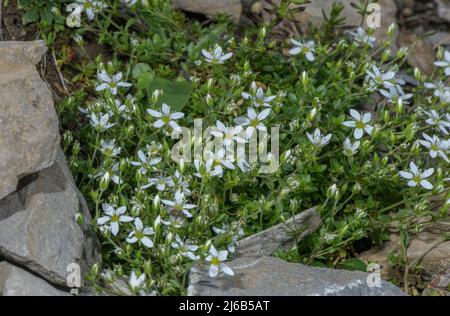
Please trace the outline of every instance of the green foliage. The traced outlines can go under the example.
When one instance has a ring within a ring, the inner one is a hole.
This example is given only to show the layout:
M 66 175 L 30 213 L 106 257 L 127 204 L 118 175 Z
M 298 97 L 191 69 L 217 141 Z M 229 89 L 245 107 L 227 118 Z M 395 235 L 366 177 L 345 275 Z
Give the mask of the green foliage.
M 276 252 L 277 257 L 318 266 L 337 267 L 352 270 L 366 270 L 364 263 L 356 259 L 355 243 L 368 238 L 375 246 L 388 239 L 387 229 L 394 222 L 408 222 L 402 233 L 403 245 L 407 244 L 409 231 L 421 227 L 412 219 L 448 217 L 448 186 L 449 164 L 439 157 L 432 159 L 429 152 L 416 141 L 425 133 L 440 135 L 439 129 L 427 123 L 429 111 L 436 110 L 443 116 L 449 109 L 449 101 L 437 96 L 423 84 L 430 79 L 416 72 L 417 87 L 404 85 L 398 72 L 404 66 L 405 54 L 389 54 L 390 38 L 374 51 L 368 34 L 365 42 L 357 41 L 340 32 L 342 6 L 335 5 L 323 28 L 307 38 L 299 39 L 298 54 L 285 54 L 295 49 L 293 41 L 274 39 L 271 35 L 273 25 L 251 27 L 242 32 L 221 16 L 218 22 L 207 24 L 187 20 L 181 13 L 170 10 L 168 1 L 152 0 L 146 6 L 140 2 L 127 8 L 118 1 L 106 1 L 107 6 L 96 13 L 92 22 L 83 15 L 82 27 L 72 30 L 66 40 L 83 52 L 74 63 L 65 62 L 67 72 L 80 89 L 57 105 L 64 131 L 63 145 L 79 187 L 88 201 L 94 217 L 93 225 L 101 238 L 104 250 L 102 267 L 95 266 L 89 278 L 100 290 L 104 282 L 110 283 L 117 278 L 145 275 L 145 282 L 132 290 L 137 294 L 143 291 L 166 295 L 185 294 L 188 270 L 197 262 L 180 249 L 176 236 L 186 243 L 198 246 L 194 253 L 204 263 L 213 248 L 232 250 L 238 239 L 270 227 L 308 208 L 316 206 L 324 222 L 319 231 L 301 241 L 287 252 Z M 170 105 L 172 112 L 184 112 L 174 121 L 181 126 L 192 128 L 194 119 L 203 119 L 203 127 L 215 126 L 218 120 L 227 126 L 235 125 L 235 119 L 247 115 L 250 107 L 261 113 L 266 108 L 271 110 L 263 122 L 267 128 L 279 126 L 280 165 L 273 174 L 260 174 L 261 161 L 251 165 L 249 170 L 231 169 L 215 160 L 213 166 L 223 168 L 223 177 L 215 176 L 189 162 L 179 163 L 170 158 L 171 150 L 179 140 L 170 138 L 173 126 L 157 127 L 158 118 L 153 111 L 160 111 L 163 103 Z M 151 248 L 141 241 L 130 242 L 133 236 L 143 237 L 135 222 L 124 220 L 116 233 L 103 221 L 110 205 L 114 209 L 126 208 L 124 215 L 140 219 L 144 227 L 153 229 Z M 372 98 L 386 86 L 368 75 L 375 67 L 388 77 L 386 85 L 395 86 L 413 94 L 411 104 L 400 98 Z M 409 170 L 412 160 L 422 169 L 435 168 L 427 179 L 432 183 L 432 190 L 416 184 L 413 188 L 398 172 Z M 349 125 L 351 109 L 371 116 L 363 136 L 355 139 L 355 129 Z M 186 203 L 193 204 L 192 217 L 182 217 L 178 208 L 166 204 L 175 199 L 177 192 L 182 192 Z M 34 1 L 24 3 L 30 21 L 37 20 L 35 13 L 53 4 Z M 303 1 L 283 1 L 276 11 L 279 19 L 289 15 L 289 4 Z M 97 56 L 84 50 L 88 41 L 102 46 Z M 313 140 L 316 129 L 324 137 L 331 135 L 324 145 Z M 163 178 L 167 187 L 161 190 L 148 182 Z M 56 40 L 55 33 L 40 23 L 44 36 Z M 105 88 L 104 74 L 119 80 Z M 260 93 L 271 100 L 250 100 Z M 54 5 L 62 11 L 65 1 L 55 1 Z M 354 151 L 343 146 L 348 142 L 357 147 Z M 407 266 L 404 252 L 398 262 Z M 438 205 L 432 198 L 435 194 L 442 197 Z M 207 57 L 220 47 L 223 53 Z M 441 212 L 431 211 L 437 205 Z M 380 61 L 372 57 L 383 55 Z M 157 158 L 151 166 L 147 162 Z

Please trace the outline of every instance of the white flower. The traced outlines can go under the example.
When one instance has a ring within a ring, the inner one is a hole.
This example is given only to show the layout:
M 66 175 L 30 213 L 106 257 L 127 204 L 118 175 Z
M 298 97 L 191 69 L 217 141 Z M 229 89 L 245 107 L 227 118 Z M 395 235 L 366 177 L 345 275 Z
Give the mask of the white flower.
M 121 148 L 117 146 L 116 145 L 116 141 L 117 140 L 113 139 L 109 141 L 103 140 L 101 142 L 101 148 L 100 150 L 105 156 L 110 157 L 114 157 L 118 156 L 121 152 Z
M 450 52 L 446 51 L 445 50 L 444 56 L 444 60 L 435 62 L 434 64 L 435 66 L 445 68 L 445 74 L 446 76 L 450 76 Z
M 353 38 L 357 43 L 366 44 L 370 46 L 370 47 L 374 47 L 373 46 L 376 41 L 376 38 L 367 34 L 367 32 L 361 27 L 360 27 L 355 30 L 357 31 L 348 31 L 347 34 L 351 35 Z
M 239 136 L 243 130 L 242 126 L 232 127 L 226 127 L 222 122 L 218 121 L 216 123 L 216 130 L 215 128 L 212 132 L 211 130 L 211 135 L 216 136 L 214 137 L 222 138 L 224 146 L 228 147 L 234 144 L 234 142 L 242 143 L 246 143 L 245 139 Z
M 225 54 L 224 55 L 222 47 L 216 44 L 212 50 L 208 50 L 202 49 L 202 53 L 205 58 L 206 62 L 214 64 L 223 64 L 224 62 L 232 57 L 233 53 L 230 52 Z
M 139 150 L 138 153 L 138 157 L 139 161 L 131 161 L 130 164 L 134 166 L 140 166 L 141 168 L 139 169 L 141 173 L 146 174 L 148 170 L 152 170 L 154 166 L 161 162 L 162 158 L 160 157 L 153 157 L 153 156 L 152 152 L 148 151 Z
M 425 122 L 429 125 L 434 126 L 439 129 L 443 134 L 448 135 L 449 134 L 446 128 L 450 128 L 450 122 L 448 122 L 442 119 L 441 115 L 436 112 L 435 110 L 431 110 L 430 112 L 424 111 L 424 112 L 428 117 L 428 118 Z
M 249 107 L 247 111 L 247 116 L 243 116 L 235 118 L 235 124 L 243 126 L 247 126 L 245 133 L 246 134 L 246 138 L 250 138 L 255 130 L 257 129 L 259 130 L 266 131 L 266 127 L 265 126 L 262 122 L 264 120 L 269 116 L 270 112 L 270 108 L 265 109 L 258 114 L 256 112 L 253 108 Z
M 119 231 L 119 223 L 124 223 L 133 221 L 132 217 L 124 215 L 126 211 L 126 206 L 123 206 L 116 209 L 110 204 L 103 204 L 102 207 L 104 214 L 105 215 L 97 219 L 97 223 L 100 227 L 108 223 L 111 232 L 115 237 Z
M 408 181 L 407 185 L 411 187 L 416 187 L 417 185 L 421 185 L 424 189 L 430 190 L 434 187 L 433 186 L 426 178 L 430 177 L 434 172 L 434 171 L 433 167 L 423 172 L 419 169 L 418 168 L 414 162 L 410 162 L 410 170 L 411 172 L 404 171 L 400 171 L 400 175 L 404 178 L 410 181 Z
M 223 173 L 223 170 L 220 165 L 217 165 L 213 166 L 213 160 L 209 160 L 204 163 L 203 162 L 196 159 L 195 161 L 194 159 L 194 164 L 197 171 L 198 172 L 193 174 L 199 178 L 203 178 L 203 176 L 212 177 L 219 176 L 217 177 L 222 177 Z
M 213 245 L 211 245 L 210 249 L 210 253 L 206 259 L 207 262 L 210 262 L 209 273 L 210 277 L 217 277 L 221 271 L 222 272 L 230 276 L 234 276 L 234 272 L 225 264 L 223 262 L 227 260 L 228 255 L 228 251 L 225 250 L 217 252 L 217 251 Z
M 326 146 L 330 141 L 332 137 L 332 134 L 329 134 L 325 136 L 322 136 L 319 128 L 316 128 L 313 134 L 306 133 L 307 136 L 310 141 L 313 145 L 318 147 L 320 148 Z
M 83 9 L 86 13 L 87 16 L 89 20 L 93 20 L 95 17 L 96 13 L 101 12 L 101 10 L 102 10 L 108 6 L 102 1 L 88 0 L 77 0 L 77 2 L 83 5 Z
M 140 218 L 135 218 L 134 223 L 135 229 L 131 232 L 126 240 L 128 243 L 133 244 L 137 242 L 138 242 L 142 243 L 145 247 L 150 248 L 154 247 L 153 246 L 153 241 L 147 236 L 153 235 L 155 231 L 151 228 L 147 227 L 144 228 L 143 224 Z
M 134 6 L 138 1 L 139 0 L 121 0 L 122 3 L 127 6 L 130 7 Z
M 255 108 L 257 108 L 261 106 L 267 107 L 271 107 L 271 106 L 270 102 L 274 100 L 277 96 L 266 96 L 263 89 L 261 87 L 257 87 L 256 82 L 252 82 L 251 87 L 252 93 L 242 92 L 242 97 L 247 100 L 250 100 Z
M 175 241 L 171 244 L 173 248 L 179 250 L 180 255 L 181 255 L 195 261 L 199 260 L 199 256 L 194 254 L 194 252 L 198 250 L 199 247 L 195 245 L 190 244 L 183 242 L 178 234 L 175 237 Z
M 153 186 L 156 186 L 156 189 L 161 192 L 166 190 L 167 186 L 172 186 L 173 188 L 174 184 L 173 180 L 171 177 L 167 177 L 159 176 L 161 177 L 153 178 L 148 178 L 148 183 L 140 188 L 145 189 L 146 189 Z
M 360 145 L 360 141 L 356 141 L 352 144 L 350 139 L 347 137 L 344 141 L 344 151 L 343 151 L 346 156 L 352 156 L 356 154 L 358 150 Z
M 371 113 L 364 113 L 361 117 L 361 114 L 357 111 L 353 109 L 350 109 L 350 114 L 354 120 L 352 121 L 347 121 L 343 123 L 344 126 L 352 128 L 355 128 L 354 133 L 355 140 L 356 139 L 361 139 L 364 134 L 364 130 L 367 134 L 371 135 L 374 127 L 369 124 L 367 124 L 371 122 Z
M 425 83 L 424 86 L 429 89 L 434 89 L 434 96 L 441 98 L 445 97 L 450 91 L 450 88 L 446 86 L 446 84 L 441 81 L 439 81 L 435 83 Z
M 312 63 L 315 59 L 314 55 L 315 49 L 315 42 L 311 40 L 312 41 L 308 41 L 300 42 L 294 39 L 290 39 L 291 42 L 294 46 L 294 48 L 290 49 L 289 52 L 290 55 L 297 55 L 301 53 L 305 55 L 306 59 Z
M 123 75 L 121 72 L 111 76 L 104 70 L 103 70 L 97 75 L 99 82 L 101 82 L 101 84 L 100 85 L 96 87 L 96 91 L 100 91 L 109 90 L 113 95 L 117 95 L 119 86 L 120 87 L 122 87 L 126 88 L 131 87 L 131 83 L 124 82 L 122 81 Z
M 115 123 L 109 123 L 110 118 L 109 114 L 98 113 L 98 117 L 96 113 L 92 113 L 90 116 L 90 123 L 96 130 L 100 131 L 104 131 L 109 129 L 115 125 Z
M 379 90 L 380 94 L 387 98 L 388 102 L 393 104 L 397 102 L 401 99 L 405 104 L 409 104 L 408 100 L 412 98 L 413 94 L 405 94 L 403 90 L 400 90 L 395 86 L 391 87 L 390 86 L 388 90 L 382 89 Z
M 395 80 L 395 72 L 391 71 L 386 72 L 382 72 L 376 65 L 373 65 L 371 71 L 367 70 L 366 71 L 367 76 L 366 77 L 366 81 L 368 81 L 371 90 L 374 90 L 381 87 L 388 89 L 395 86 L 394 82 Z
M 161 221 L 164 225 L 173 227 L 174 228 L 180 228 L 184 227 L 186 222 L 185 219 L 185 218 L 177 216 L 170 215 L 168 222 L 163 220 Z
M 212 168 L 214 168 L 214 170 L 218 170 L 216 169 L 222 170 L 222 166 L 226 167 L 228 169 L 233 170 L 235 169 L 233 157 L 227 157 L 225 149 L 222 148 L 215 153 L 214 153 L 210 151 L 206 151 L 205 153 L 205 157 L 207 161 L 212 161 Z
M 132 271 L 129 280 L 129 285 L 132 290 L 136 292 L 140 290 L 143 286 L 145 282 L 145 274 L 141 274 L 138 278 L 136 275 L 135 271 Z
M 155 121 L 153 126 L 156 128 L 161 128 L 168 125 L 174 130 L 178 132 L 181 132 L 181 127 L 174 121 L 180 119 L 184 117 L 184 114 L 180 112 L 175 112 L 171 113 L 170 106 L 163 102 L 161 112 L 156 111 L 152 109 L 148 109 L 147 112 L 152 116 L 159 119 Z
M 174 199 L 173 201 L 167 200 L 161 200 L 163 204 L 170 207 L 170 210 L 183 215 L 188 218 L 192 218 L 193 217 L 191 213 L 188 210 L 195 208 L 196 208 L 196 205 L 185 203 L 185 198 L 183 194 L 179 191 L 178 190 L 175 194 Z
M 447 162 L 450 162 L 446 154 L 446 151 L 448 151 L 450 147 L 450 143 L 448 141 L 442 140 L 438 137 L 435 135 L 431 137 L 425 133 L 422 134 L 425 139 L 426 140 L 419 140 L 419 143 L 425 147 L 426 148 L 430 150 L 429 153 L 430 157 L 435 158 L 439 155 L 441 157 Z

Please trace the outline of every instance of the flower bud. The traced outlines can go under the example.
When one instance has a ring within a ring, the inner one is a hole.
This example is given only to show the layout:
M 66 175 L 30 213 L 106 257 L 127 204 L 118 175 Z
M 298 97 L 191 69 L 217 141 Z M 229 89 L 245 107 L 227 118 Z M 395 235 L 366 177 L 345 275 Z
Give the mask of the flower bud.
M 394 34 L 396 30 L 396 26 L 395 23 L 392 23 L 389 27 L 387 33 L 388 37 L 392 37 Z

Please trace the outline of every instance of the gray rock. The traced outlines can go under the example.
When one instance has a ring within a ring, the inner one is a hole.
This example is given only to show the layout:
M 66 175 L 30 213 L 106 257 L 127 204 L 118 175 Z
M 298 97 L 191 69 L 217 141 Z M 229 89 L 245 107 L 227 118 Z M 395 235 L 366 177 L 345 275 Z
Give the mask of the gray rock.
M 0 296 L 69 296 L 70 294 L 54 287 L 44 280 L 24 270 L 6 262 L 0 262 Z
M 241 0 L 172 0 L 171 4 L 173 8 L 189 12 L 198 13 L 205 15 L 210 18 L 211 18 L 220 13 L 225 13 L 229 15 L 234 22 L 239 22 L 242 12 L 242 7 Z
M 446 22 L 450 22 L 450 1 L 448 0 L 435 0 L 436 5 L 436 9 L 438 17 L 446 21 Z
M 2 177 L 0 183 L 0 199 L 16 191 L 19 179 L 47 168 L 53 165 L 59 146 L 59 123 L 53 104 L 52 96 L 46 85 L 41 79 L 36 69 L 36 65 L 46 51 L 45 45 L 40 41 L 34 42 L 0 42 L 0 160 L 0 173 Z
M 321 225 L 321 220 L 320 215 L 316 212 L 316 208 L 311 208 L 289 219 L 283 223 L 279 224 L 259 233 L 250 236 L 238 242 L 236 257 L 252 257 L 271 256 L 278 248 L 286 249 L 303 238 L 317 230 Z
M 69 264 L 76 263 L 80 265 L 83 273 L 87 271 L 88 266 L 100 260 L 100 246 L 95 234 L 89 231 L 88 224 L 91 218 L 85 204 L 74 183 L 66 162 L 64 155 L 60 149 L 54 166 L 50 168 L 28 177 L 22 180 L 18 191 L 0 201 L 0 255 L 10 261 L 26 267 L 50 282 L 62 286 L 66 286 L 66 279 L 70 272 L 66 271 Z M 82 228 L 75 220 L 75 215 L 81 211 L 86 221 Z
M 370 287 L 367 283 L 368 273 L 320 268 L 316 268 L 294 263 L 288 263 L 280 259 L 268 257 L 260 258 L 242 258 L 227 264 L 235 271 L 235 276 L 221 276 L 214 278 L 209 278 L 207 266 L 196 266 L 191 269 L 188 294 L 192 296 L 312 296 L 400 296 L 405 295 L 400 289 L 390 283 L 382 281 L 380 287 Z
M 415 235 L 410 235 L 410 243 L 407 250 L 408 261 L 412 267 L 421 267 L 423 274 L 431 278 L 441 275 L 446 275 L 450 269 L 450 240 L 446 240 L 442 237 L 450 230 L 450 219 L 443 219 L 436 222 L 431 222 L 423 226 L 421 232 Z M 398 271 L 398 267 L 392 265 L 388 259 L 390 254 L 400 253 L 400 233 L 396 230 L 392 229 L 390 236 L 390 240 L 379 247 L 371 249 L 359 255 L 359 259 L 368 263 L 376 263 L 380 265 L 382 275 L 387 278 L 398 278 L 402 271 Z

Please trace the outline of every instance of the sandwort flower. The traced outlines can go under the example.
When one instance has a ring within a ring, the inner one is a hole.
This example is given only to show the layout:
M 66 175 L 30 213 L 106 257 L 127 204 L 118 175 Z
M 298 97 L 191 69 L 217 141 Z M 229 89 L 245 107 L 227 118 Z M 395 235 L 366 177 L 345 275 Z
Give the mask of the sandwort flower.
M 109 90 L 113 95 L 117 95 L 118 91 L 118 88 L 121 87 L 126 88 L 131 87 L 131 84 L 126 82 L 122 81 L 123 75 L 121 72 L 111 76 L 104 70 L 97 74 L 98 78 L 98 79 L 101 84 L 96 87 L 96 91 L 100 91 Z
M 407 185 L 411 187 L 415 187 L 419 185 L 428 190 L 432 190 L 433 186 L 426 178 L 429 178 L 434 172 L 434 168 L 432 168 L 428 169 L 423 172 L 419 169 L 418 168 L 414 162 L 410 162 L 410 171 L 400 171 L 400 175 L 404 178 L 408 180 Z
M 315 49 L 315 42 L 311 40 L 312 41 L 305 41 L 301 42 L 294 39 L 290 39 L 291 42 L 294 46 L 294 48 L 290 49 L 289 52 L 290 55 L 297 55 L 301 53 L 305 55 L 306 59 L 312 63 L 315 59 L 314 55 Z
M 206 261 L 210 263 L 209 272 L 210 277 L 216 277 L 218 276 L 220 272 L 222 272 L 227 275 L 234 276 L 234 272 L 225 264 L 223 262 L 227 260 L 228 255 L 228 251 L 225 250 L 217 252 L 216 248 L 212 245 L 211 244 L 210 250 L 210 254 L 206 257 Z
M 109 228 L 112 234 L 115 236 L 119 233 L 119 223 L 125 223 L 130 222 L 134 220 L 131 216 L 124 215 L 126 211 L 126 206 L 122 206 L 118 208 L 114 208 L 111 204 L 103 204 L 102 206 L 104 214 L 105 215 L 97 219 L 97 224 L 101 226 L 105 225 L 105 224 L 109 223 Z
M 202 52 L 203 56 L 205 57 L 205 61 L 212 64 L 223 64 L 224 62 L 232 57 L 233 53 L 229 52 L 230 53 L 224 53 L 222 47 L 216 44 L 212 50 L 207 50 L 203 49 Z
M 345 123 L 342 124 L 347 127 L 354 128 L 354 136 L 357 140 L 362 138 L 365 132 L 370 135 L 371 135 L 373 130 L 373 126 L 369 124 L 371 121 L 371 113 L 365 113 L 362 115 L 357 111 L 353 109 L 350 109 L 350 113 L 351 117 L 355 120 L 343 122 Z

